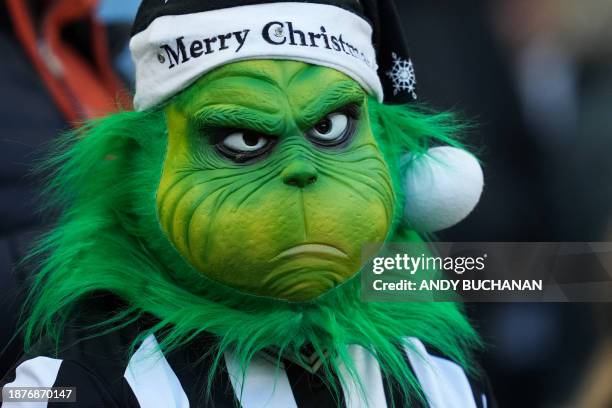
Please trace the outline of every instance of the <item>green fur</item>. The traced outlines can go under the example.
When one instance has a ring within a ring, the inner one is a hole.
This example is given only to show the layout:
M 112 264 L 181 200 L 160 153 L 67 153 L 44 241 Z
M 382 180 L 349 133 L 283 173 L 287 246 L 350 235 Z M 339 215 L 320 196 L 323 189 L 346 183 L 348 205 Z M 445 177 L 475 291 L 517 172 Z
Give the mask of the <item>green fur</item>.
M 155 198 L 166 147 L 166 127 L 164 113 L 160 108 L 145 112 L 123 112 L 92 122 L 63 138 L 47 165 L 54 170 L 46 194 L 52 206 L 61 205 L 63 212 L 56 227 L 42 239 L 29 258 L 40 263 L 29 297 L 24 327 L 26 351 L 39 340 L 48 337 L 59 343 L 66 323 L 78 310 L 80 302 L 95 292 L 108 291 L 127 301 L 129 306 L 95 325 L 99 334 L 117 329 L 125 318 L 134 318 L 146 311 L 161 320 L 151 331 L 156 333 L 164 350 L 176 349 L 205 331 L 219 336 L 218 345 L 209 352 L 219 364 L 225 350 L 232 349 L 245 369 L 253 355 L 263 348 L 275 347 L 298 360 L 300 346 L 311 343 L 319 353 L 329 349 L 332 358 L 323 359 L 325 376 L 333 388 L 332 375 L 342 361 L 353 375 L 354 369 L 345 349 L 346 344 L 360 344 L 373 352 L 385 373 L 395 380 L 406 398 L 422 395 L 398 348 L 407 336 L 412 336 L 437 349 L 471 371 L 470 351 L 479 344 L 477 336 L 457 305 L 450 303 L 364 303 L 360 301 L 360 279 L 356 277 L 314 301 L 294 303 L 243 294 L 205 278 L 184 261 L 162 232 L 156 215 Z M 395 191 L 399 193 L 399 156 L 407 152 L 423 153 L 433 138 L 449 143 L 455 128 L 449 115 L 422 114 L 409 107 L 385 106 L 370 99 L 369 106 L 373 130 L 394 176 Z M 396 213 L 389 241 L 398 242 L 420 239 L 399 221 Z M 404 197 L 398 196 L 399 209 Z

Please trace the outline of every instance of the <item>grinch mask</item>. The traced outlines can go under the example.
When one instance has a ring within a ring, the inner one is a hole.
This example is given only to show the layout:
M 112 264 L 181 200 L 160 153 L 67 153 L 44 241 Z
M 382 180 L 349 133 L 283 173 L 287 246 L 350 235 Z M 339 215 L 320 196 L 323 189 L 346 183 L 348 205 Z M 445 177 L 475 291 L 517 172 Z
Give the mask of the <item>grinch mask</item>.
M 162 105 L 143 111 L 125 111 L 93 122 L 60 139 L 46 166 L 54 177 L 48 186 L 47 202 L 63 209 L 57 227 L 42 239 L 30 258 L 40 263 L 30 294 L 24 332 L 26 351 L 42 338 L 59 342 L 70 319 L 83 303 L 109 293 L 123 301 L 101 317 L 87 313 L 94 336 L 120 329 L 125 323 L 148 315 L 156 321 L 131 342 L 135 350 L 143 337 L 154 333 L 164 353 L 181 349 L 201 335 L 218 338 L 218 344 L 205 353 L 213 359 L 203 392 L 208 392 L 227 351 L 235 355 L 242 370 L 263 350 L 280 350 L 293 361 L 300 361 L 304 346 L 313 346 L 322 362 L 324 382 L 337 394 L 336 380 L 342 367 L 354 367 L 345 345 L 354 343 L 372 351 L 383 371 L 399 385 L 401 402 L 418 393 L 418 385 L 397 346 L 407 337 L 416 337 L 469 367 L 469 352 L 477 337 L 457 306 L 450 303 L 366 303 L 360 299 L 360 252 L 363 242 L 413 242 L 421 240 L 405 215 L 408 202 L 425 206 L 421 195 L 411 194 L 408 185 L 432 184 L 432 177 L 417 177 L 414 171 L 424 168 L 426 176 L 440 174 L 425 164 L 432 144 L 454 144 L 450 134 L 457 130 L 448 114 L 427 115 L 407 106 L 380 104 L 339 71 L 296 62 L 255 60 L 228 65 L 209 73 Z M 410 159 L 407 179 L 402 176 L 406 154 Z M 441 156 L 431 156 L 439 165 Z
M 389 170 L 371 130 L 367 109 L 367 96 L 358 83 L 336 70 L 294 61 L 257 60 L 232 63 L 203 76 L 187 91 L 172 100 L 165 109 L 168 131 L 168 146 L 157 196 L 157 208 L 162 229 L 178 251 L 195 269 L 214 280 L 245 292 L 293 301 L 303 301 L 313 299 L 354 276 L 361 267 L 361 246 L 369 242 L 383 242 L 388 233 L 394 208 L 394 194 Z

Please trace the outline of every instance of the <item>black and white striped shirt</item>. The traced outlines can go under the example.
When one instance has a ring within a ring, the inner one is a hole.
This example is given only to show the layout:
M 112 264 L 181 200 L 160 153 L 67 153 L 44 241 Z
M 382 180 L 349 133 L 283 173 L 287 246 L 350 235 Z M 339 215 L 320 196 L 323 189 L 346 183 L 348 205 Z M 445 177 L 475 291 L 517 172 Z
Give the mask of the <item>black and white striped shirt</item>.
M 243 383 L 238 362 L 231 353 L 226 353 L 220 370 L 216 373 L 210 398 L 205 398 L 204 391 L 212 360 L 202 357 L 210 345 L 207 341 L 197 341 L 184 348 L 164 354 L 160 351 L 156 337 L 150 334 L 130 357 L 128 347 L 138 330 L 137 325 L 132 325 L 106 335 L 75 343 L 58 357 L 42 351 L 37 356 L 25 356 L 3 382 L 6 387 L 76 387 L 77 407 L 145 407 L 149 408 L 188 407 L 300 408 L 309 407 L 324 408 L 328 407 L 373 408 L 391 407 L 392 395 L 377 362 L 369 352 L 358 346 L 350 346 L 349 350 L 364 386 L 368 401 L 363 401 L 352 382 L 346 381 L 339 401 L 334 399 L 334 395 L 318 377 L 302 367 L 288 362 L 279 370 L 268 358 L 256 357 L 249 366 Z M 428 400 L 430 408 L 490 408 L 495 406 L 488 387 L 468 377 L 460 366 L 427 350 L 417 338 L 410 338 L 413 347 L 405 349 L 406 357 Z M 1 407 L 64 407 L 72 405 L 56 402 L 40 403 L 20 403 L 4 402 Z M 64 337 L 64 344 L 68 344 L 76 338 Z M 415 400 L 413 407 L 423 407 Z

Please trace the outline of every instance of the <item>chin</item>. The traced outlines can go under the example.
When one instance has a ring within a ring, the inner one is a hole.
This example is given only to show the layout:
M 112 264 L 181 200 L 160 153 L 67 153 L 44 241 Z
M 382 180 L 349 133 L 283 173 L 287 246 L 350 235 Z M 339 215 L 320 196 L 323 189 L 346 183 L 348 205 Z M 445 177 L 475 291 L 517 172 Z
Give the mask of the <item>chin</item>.
M 333 264 L 328 261 L 318 261 L 326 267 L 315 268 L 301 267 L 295 263 L 273 271 L 264 280 L 265 284 L 257 291 L 259 295 L 285 300 L 292 302 L 305 302 L 313 300 L 332 290 L 354 276 L 357 272 L 357 268 L 350 268 L 342 264 Z
M 306 302 L 314 300 L 327 293 L 345 281 L 332 280 L 327 277 L 322 277 L 318 279 L 305 279 L 295 285 L 291 288 L 273 295 L 274 298 L 285 300 L 292 302 Z

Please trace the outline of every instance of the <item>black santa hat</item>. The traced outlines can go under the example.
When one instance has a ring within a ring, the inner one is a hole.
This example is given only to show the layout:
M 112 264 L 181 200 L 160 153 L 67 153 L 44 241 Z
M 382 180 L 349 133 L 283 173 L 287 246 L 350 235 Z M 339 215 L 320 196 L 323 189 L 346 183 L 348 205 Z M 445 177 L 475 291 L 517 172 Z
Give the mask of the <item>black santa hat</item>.
M 134 22 L 130 47 L 136 68 L 136 90 L 134 105 L 137 110 L 144 110 L 158 105 L 187 87 L 210 70 L 234 61 L 253 59 L 291 59 L 337 69 L 360 83 L 369 94 L 386 103 L 409 103 L 416 99 L 416 79 L 395 5 L 392 0 L 310 0 L 283 2 L 248 0 L 143 0 Z M 405 199 L 404 218 L 418 231 L 436 231 L 453 225 L 469 214 L 479 200 L 483 185 L 482 171 L 476 159 L 463 150 L 447 146 L 431 148 L 425 156 L 406 155 L 402 160 L 404 171 L 403 184 Z
M 406 103 L 416 99 L 414 70 L 408 52 L 396 8 L 392 0 L 326 0 L 282 2 L 247 0 L 143 0 L 139 9 L 133 26 L 130 47 L 136 68 L 136 93 L 134 103 L 136 109 L 142 110 L 155 106 L 185 88 L 206 72 L 230 62 L 249 59 L 293 59 L 337 69 L 359 82 L 368 93 L 387 103 Z

